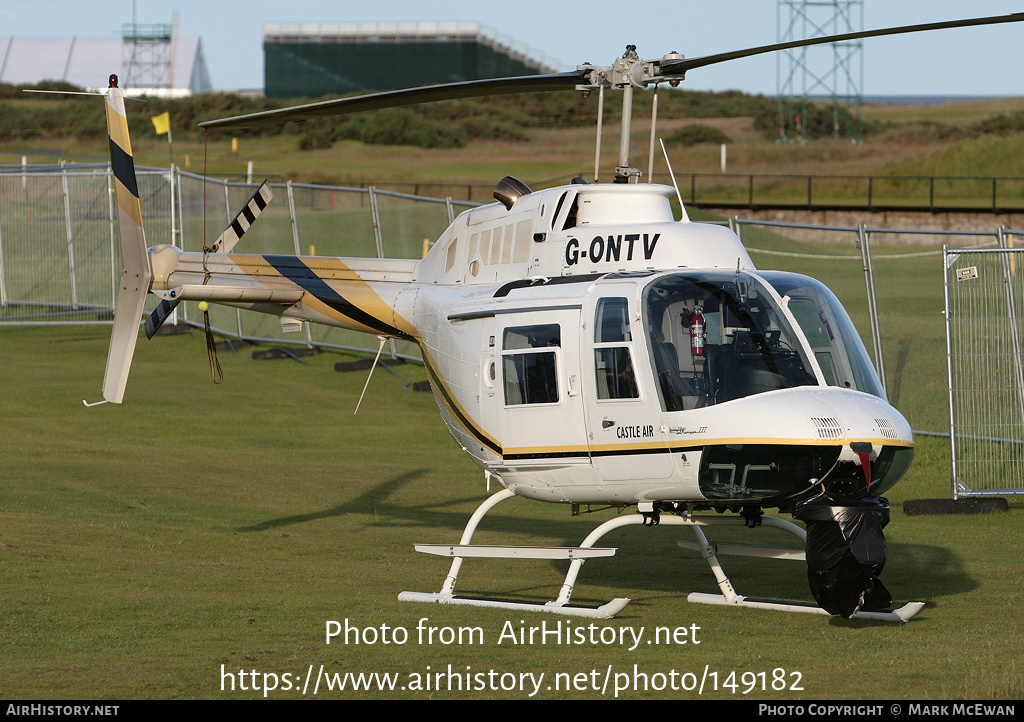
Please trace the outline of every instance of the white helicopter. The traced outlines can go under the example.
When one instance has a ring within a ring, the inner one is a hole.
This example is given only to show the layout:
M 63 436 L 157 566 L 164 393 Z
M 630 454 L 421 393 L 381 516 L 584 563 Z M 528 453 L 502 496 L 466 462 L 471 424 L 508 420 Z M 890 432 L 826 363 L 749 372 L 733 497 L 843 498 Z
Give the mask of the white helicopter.
M 272 196 L 265 184 L 211 249 L 189 253 L 168 245 L 146 248 L 122 94 L 113 75 L 106 99 L 124 267 L 101 402 L 121 403 L 147 293 L 164 299 L 146 325 L 150 336 L 182 299 L 221 304 L 276 315 L 285 323 L 312 322 L 418 343 L 444 421 L 457 443 L 500 488 L 471 517 L 458 544 L 417 544 L 416 550 L 452 558 L 451 569 L 439 593 L 402 592 L 400 600 L 486 606 L 605 618 L 620 612 L 630 600 L 619 598 L 594 609 L 569 602 L 584 560 L 614 555 L 615 549 L 594 546 L 605 533 L 628 524 L 689 526 L 695 538 L 678 544 L 699 551 L 712 568 L 722 594 L 689 594 L 689 601 L 904 622 L 925 606 L 918 601 L 890 611 L 891 597 L 878 578 L 885 560 L 886 491 L 905 473 L 914 455 L 910 424 L 889 403 L 854 326 L 833 293 L 811 277 L 756 269 L 736 236 L 723 227 L 674 218 L 671 186 L 637 183 L 641 173 L 628 165 L 632 89 L 678 82 L 691 69 L 746 56 L 848 39 L 1024 20 L 1020 14 L 821 37 L 694 59 L 675 54 L 642 61 L 632 47 L 609 67 L 582 65 L 572 72 L 441 85 L 348 98 L 202 123 L 205 129 L 243 127 L 459 97 L 558 89 L 624 91 L 620 156 L 614 184 L 581 183 L 535 192 L 511 177 L 497 184 L 494 203 L 463 212 L 420 261 L 232 254 L 234 244 Z M 600 525 L 577 547 L 474 546 L 472 536 L 487 511 L 513 496 L 569 505 L 574 514 L 586 507 L 638 508 Z M 454 592 L 463 560 L 472 557 L 571 559 L 565 582 L 554 602 L 540 603 L 461 597 Z M 717 560 L 723 553 L 806 561 L 815 604 L 751 598 L 737 593 Z M 790 532 L 806 546 L 790 548 L 708 542 L 702 528 L 713 525 L 772 526 Z M 807 528 L 762 513 L 765 508 L 794 514 Z

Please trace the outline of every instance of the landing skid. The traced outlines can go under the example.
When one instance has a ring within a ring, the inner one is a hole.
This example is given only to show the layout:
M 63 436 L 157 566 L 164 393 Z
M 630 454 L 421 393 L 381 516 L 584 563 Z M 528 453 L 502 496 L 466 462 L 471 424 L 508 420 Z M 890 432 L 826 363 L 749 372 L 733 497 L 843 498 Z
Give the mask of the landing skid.
M 596 618 L 611 618 L 626 608 L 630 598 L 616 598 L 598 608 L 571 604 L 570 600 L 580 569 L 587 558 L 614 556 L 616 549 L 594 547 L 598 540 L 611 531 L 625 526 L 650 524 L 650 519 L 640 514 L 624 515 L 601 524 L 577 547 L 544 547 L 471 545 L 471 539 L 484 515 L 499 503 L 514 496 L 513 492 L 503 489 L 485 500 L 469 520 L 458 545 L 444 544 L 416 544 L 416 551 L 452 558 L 452 565 L 439 593 L 402 592 L 397 599 L 404 601 L 488 607 Z M 569 559 L 570 566 L 557 598 L 550 602 L 531 602 L 460 596 L 454 591 L 462 564 L 465 558 L 550 559 Z M 697 517 L 689 516 L 661 516 L 659 524 L 689 526 L 696 540 L 678 540 L 679 547 L 699 551 L 711 567 L 722 595 L 692 593 L 686 598 L 692 603 L 747 607 L 829 615 L 827 611 L 816 604 L 745 597 L 737 594 L 718 561 L 718 554 L 727 554 L 803 561 L 805 557 L 803 548 L 796 548 L 709 542 L 700 527 L 709 526 L 738 526 L 747 524 L 742 517 Z M 893 611 L 858 612 L 853 618 L 898 622 L 906 622 L 924 607 L 924 603 L 914 602 Z M 785 530 L 805 543 L 806 533 L 802 528 L 790 522 L 772 517 L 762 517 L 761 524 Z

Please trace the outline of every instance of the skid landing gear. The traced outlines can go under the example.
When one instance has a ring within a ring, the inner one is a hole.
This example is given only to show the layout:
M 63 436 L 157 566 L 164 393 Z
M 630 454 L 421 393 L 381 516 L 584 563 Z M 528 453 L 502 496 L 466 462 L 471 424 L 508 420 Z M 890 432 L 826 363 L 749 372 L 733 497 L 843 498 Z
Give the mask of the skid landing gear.
M 499 503 L 515 495 L 504 488 L 487 499 L 470 518 L 459 544 L 416 544 L 416 551 L 452 558 L 452 565 L 439 593 L 402 592 L 397 599 L 404 601 L 491 607 L 595 618 L 611 618 L 625 608 L 631 599 L 617 598 L 597 608 L 570 604 L 570 600 L 580 569 L 587 558 L 614 556 L 616 548 L 595 548 L 596 543 L 607 533 L 621 527 L 633 525 L 650 525 L 649 515 L 633 514 L 615 518 L 600 525 L 577 547 L 496 546 L 471 544 L 472 537 L 483 516 Z M 459 596 L 454 593 L 463 560 L 470 557 L 520 559 L 569 559 L 570 566 L 557 598 L 550 602 L 531 602 Z M 829 615 L 826 610 L 813 603 L 792 602 L 746 597 L 737 594 L 721 566 L 717 555 L 726 554 L 804 561 L 804 549 L 744 544 L 709 542 L 701 529 L 707 526 L 746 526 L 749 521 L 742 517 L 705 517 L 662 515 L 659 525 L 688 526 L 696 539 L 677 541 L 680 547 L 698 551 L 711 567 L 722 595 L 691 593 L 686 599 L 694 603 L 749 607 Z M 905 622 L 923 608 L 924 603 L 912 603 L 894 611 L 858 612 L 854 618 Z M 790 522 L 772 517 L 763 517 L 761 524 L 785 530 L 804 542 L 807 536 L 802 528 Z

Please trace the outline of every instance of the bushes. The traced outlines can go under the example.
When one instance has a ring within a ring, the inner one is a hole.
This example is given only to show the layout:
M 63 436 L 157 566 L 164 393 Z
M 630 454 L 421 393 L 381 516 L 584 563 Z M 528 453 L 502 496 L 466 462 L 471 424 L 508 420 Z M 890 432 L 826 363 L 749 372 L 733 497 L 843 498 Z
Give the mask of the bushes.
M 1024 111 L 1018 111 L 1008 114 L 1002 114 L 985 119 L 974 124 L 970 127 L 970 131 L 974 135 L 994 134 L 999 135 L 1007 135 L 1024 132 Z
M 725 133 L 717 128 L 701 124 L 688 124 L 679 128 L 665 138 L 666 145 L 674 145 L 691 146 L 703 143 L 723 144 L 731 142 L 731 138 Z

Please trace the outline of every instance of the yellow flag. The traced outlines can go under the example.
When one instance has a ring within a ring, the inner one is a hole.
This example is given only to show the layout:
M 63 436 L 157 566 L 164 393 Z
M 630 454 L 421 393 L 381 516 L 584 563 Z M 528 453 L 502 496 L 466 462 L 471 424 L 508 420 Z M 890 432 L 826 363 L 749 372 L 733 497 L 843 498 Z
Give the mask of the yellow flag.
M 169 112 L 165 112 L 159 115 L 151 117 L 151 120 L 154 126 L 156 134 L 161 135 L 169 132 L 170 128 L 170 123 Z

